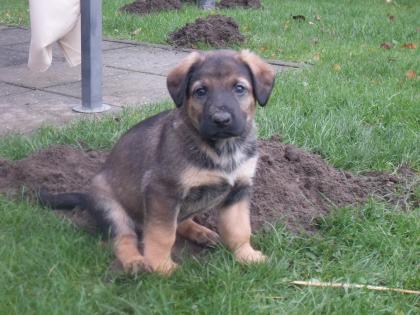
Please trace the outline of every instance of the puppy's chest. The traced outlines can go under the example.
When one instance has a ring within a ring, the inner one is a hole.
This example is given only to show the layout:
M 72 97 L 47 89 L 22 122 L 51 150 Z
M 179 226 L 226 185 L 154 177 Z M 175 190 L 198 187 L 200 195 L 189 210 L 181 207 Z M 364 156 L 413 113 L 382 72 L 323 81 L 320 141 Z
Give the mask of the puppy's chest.
M 180 212 L 183 217 L 191 215 L 194 213 L 217 207 L 217 206 L 221 205 L 230 193 L 233 187 L 226 183 L 227 184 L 212 185 L 192 187 L 188 192 L 182 202 Z
M 193 167 L 186 170 L 182 177 L 182 184 L 184 193 L 181 206 L 180 213 L 182 217 L 186 217 L 195 213 L 221 206 L 224 202 L 237 186 L 251 186 L 257 163 L 257 157 L 253 157 L 241 163 L 235 170 L 227 173 L 219 170 L 200 169 Z

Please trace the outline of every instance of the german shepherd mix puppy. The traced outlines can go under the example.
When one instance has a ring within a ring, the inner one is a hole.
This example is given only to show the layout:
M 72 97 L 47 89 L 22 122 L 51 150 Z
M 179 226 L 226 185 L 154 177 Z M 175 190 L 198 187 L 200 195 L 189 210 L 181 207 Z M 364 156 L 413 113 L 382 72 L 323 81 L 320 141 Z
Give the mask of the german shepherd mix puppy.
M 71 208 L 77 206 L 88 209 L 96 217 L 106 233 L 111 233 L 115 254 L 126 271 L 135 273 L 141 270 L 153 271 L 168 274 L 178 265 L 171 260 L 171 250 L 177 234 L 202 245 L 213 245 L 221 240 L 234 254 L 238 262 L 249 263 L 263 262 L 266 257 L 250 245 L 251 230 L 249 213 L 250 201 L 250 190 L 258 159 L 254 118 L 257 101 L 262 107 L 267 103 L 273 87 L 275 74 L 272 68 L 255 54 L 245 50 L 241 52 L 219 51 L 205 53 L 193 52 L 171 71 L 167 79 L 167 88 L 176 105 L 175 109 L 162 112 L 141 122 L 129 130 L 114 147 L 102 169 L 93 179 L 88 193 L 41 194 L 40 202 L 55 208 Z M 218 209 L 218 234 L 192 220 L 196 214 L 214 208 Z M 136 225 L 142 225 L 144 248 L 143 255 L 139 252 Z

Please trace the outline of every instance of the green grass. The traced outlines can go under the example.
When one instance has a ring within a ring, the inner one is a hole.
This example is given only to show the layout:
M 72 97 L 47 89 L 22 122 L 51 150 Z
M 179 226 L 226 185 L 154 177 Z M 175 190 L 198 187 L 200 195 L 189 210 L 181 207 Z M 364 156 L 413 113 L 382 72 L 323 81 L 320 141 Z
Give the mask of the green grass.
M 420 312 L 420 298 L 415 296 L 360 290 L 305 288 L 290 286 L 287 281 L 313 279 L 362 283 L 420 290 L 420 208 L 404 212 L 374 200 L 359 208 L 341 208 L 319 222 L 319 232 L 311 236 L 292 235 L 280 225 L 267 232 L 256 235 L 253 242 L 271 256 L 267 265 L 246 267 L 236 264 L 226 250 L 219 248 L 200 259 L 188 259 L 170 279 L 152 275 L 142 275 L 136 278 L 107 275 L 107 267 L 113 256 L 109 247 L 102 244 L 99 239 L 79 231 L 68 222 L 57 218 L 50 212 L 24 200 L 12 201 L 0 198 L 0 314 L 74 314 L 78 313 L 119 314 L 318 314 L 322 313 L 365 314 L 415 314 Z M 407 164 L 420 172 L 420 79 L 406 79 L 406 73 L 410 68 L 420 74 L 420 49 L 405 49 L 400 46 L 409 42 L 420 46 L 419 18 L 420 6 L 417 0 L 393 1 L 389 4 L 384 1 L 287 1 L 265 0 L 263 10 L 225 10 L 220 13 L 234 16 L 248 40 L 240 47 L 249 48 L 268 58 L 311 62 L 312 67 L 279 74 L 271 102 L 258 112 L 257 119 L 261 137 L 266 138 L 280 133 L 284 140 L 320 154 L 337 167 L 356 171 L 379 170 L 394 171 L 400 164 Z M 139 110 L 126 109 L 117 120 L 113 116 L 78 121 L 62 129 L 47 126 L 30 136 L 11 135 L 0 140 L 0 156 L 17 160 L 40 148 L 56 143 L 62 143 L 91 148 L 109 148 L 125 130 L 138 121 L 172 105 L 166 102 Z M 204 14 L 190 5 L 177 12 L 169 12 L 140 17 L 118 13 L 117 8 L 130 1 L 104 0 L 104 33 L 110 37 L 165 43 L 166 33 Z M 0 23 L 28 25 L 27 0 L 0 0 Z M 379 48 L 382 42 L 394 42 L 395 48 L 388 50 Z M 307 17 L 305 22 L 296 22 L 290 16 L 299 14 Z M 395 15 L 395 22 L 390 22 L 387 15 Z
M 360 209 L 343 209 L 320 223 L 320 232 L 310 238 L 292 235 L 280 226 L 255 238 L 253 242 L 271 256 L 266 265 L 245 267 L 237 264 L 226 250 L 220 248 L 199 259 L 188 259 L 169 279 L 154 275 L 142 275 L 135 278 L 124 276 L 107 276 L 107 267 L 112 258 L 109 247 L 105 246 L 96 238 L 78 231 L 68 223 L 62 221 L 46 210 L 24 202 L 12 202 L 1 198 L 1 230 L 0 291 L 0 314 L 7 314 L 261 314 L 311 314 L 343 312 L 347 314 L 414 314 L 420 311 L 420 297 L 387 292 L 383 293 L 357 289 L 351 290 L 292 287 L 288 282 L 295 279 L 316 279 L 384 285 L 394 287 L 419 288 L 420 282 L 418 267 L 420 242 L 418 232 L 420 228 L 419 211 L 405 213 L 388 210 L 386 206 L 372 201 Z

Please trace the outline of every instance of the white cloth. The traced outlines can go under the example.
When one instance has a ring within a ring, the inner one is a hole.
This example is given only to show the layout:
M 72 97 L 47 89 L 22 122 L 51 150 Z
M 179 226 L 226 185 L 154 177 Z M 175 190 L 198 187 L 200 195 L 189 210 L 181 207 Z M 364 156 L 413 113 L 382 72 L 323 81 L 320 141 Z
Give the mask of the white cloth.
M 81 32 L 80 9 L 80 1 L 90 1 L 88 0 L 29 0 L 31 29 L 31 41 L 30 45 L 28 65 L 31 70 L 38 71 L 46 71 L 52 63 L 52 47 L 53 43 L 58 42 L 64 53 L 66 59 L 70 66 L 75 66 L 81 63 Z

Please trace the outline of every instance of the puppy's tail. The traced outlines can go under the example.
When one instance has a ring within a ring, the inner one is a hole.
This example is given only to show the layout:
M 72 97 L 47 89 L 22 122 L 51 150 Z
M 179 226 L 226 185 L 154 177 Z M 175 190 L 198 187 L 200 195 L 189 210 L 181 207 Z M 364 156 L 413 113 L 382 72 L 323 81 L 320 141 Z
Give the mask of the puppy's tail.
M 79 207 L 83 209 L 89 209 L 91 204 L 90 201 L 90 197 L 88 194 L 79 192 L 66 193 L 54 194 L 49 193 L 42 189 L 37 195 L 39 203 L 45 206 L 49 207 L 53 209 L 59 209 L 70 210 L 76 207 Z
M 37 195 L 39 204 L 55 209 L 66 210 L 71 210 L 77 207 L 88 211 L 92 217 L 95 221 L 103 238 L 106 239 L 110 236 L 114 235 L 114 228 L 112 222 L 104 215 L 105 213 L 104 209 L 99 206 L 95 203 L 93 198 L 89 194 L 80 192 L 62 193 L 57 194 L 53 194 L 49 193 L 44 190 L 40 190 Z

